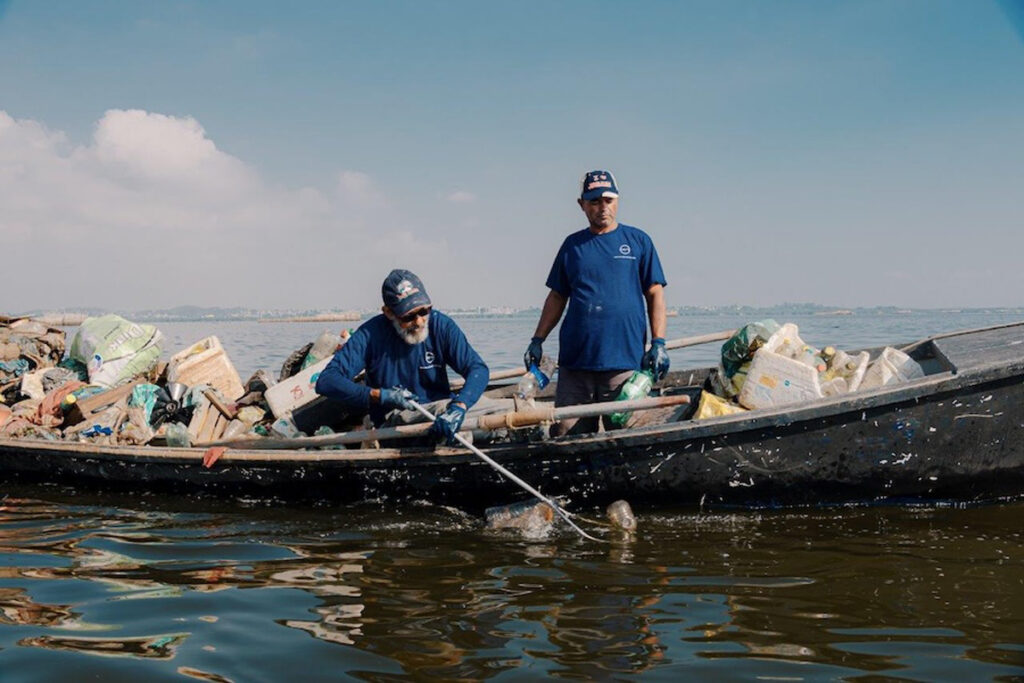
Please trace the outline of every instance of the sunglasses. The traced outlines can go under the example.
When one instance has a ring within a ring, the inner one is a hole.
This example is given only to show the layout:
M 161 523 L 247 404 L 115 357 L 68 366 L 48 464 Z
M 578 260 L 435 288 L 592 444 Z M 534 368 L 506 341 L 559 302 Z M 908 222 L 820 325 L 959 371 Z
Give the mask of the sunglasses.
M 407 324 L 413 322 L 420 317 L 428 317 L 432 311 L 432 307 L 427 307 L 418 309 L 398 318 L 400 322 Z

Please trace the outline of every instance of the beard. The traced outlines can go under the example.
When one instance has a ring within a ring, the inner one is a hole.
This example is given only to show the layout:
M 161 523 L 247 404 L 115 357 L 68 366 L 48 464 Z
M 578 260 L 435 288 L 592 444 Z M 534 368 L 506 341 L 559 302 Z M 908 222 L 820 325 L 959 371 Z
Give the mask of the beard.
M 404 342 L 410 345 L 415 345 L 423 342 L 428 338 L 429 328 L 426 324 L 418 331 L 412 331 L 403 329 L 400 323 L 397 319 L 390 319 L 395 331 Z

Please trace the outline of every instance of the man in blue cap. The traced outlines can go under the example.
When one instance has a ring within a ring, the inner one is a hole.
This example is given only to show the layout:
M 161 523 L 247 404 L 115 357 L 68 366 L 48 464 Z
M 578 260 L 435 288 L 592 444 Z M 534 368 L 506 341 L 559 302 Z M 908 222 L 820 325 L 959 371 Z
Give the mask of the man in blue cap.
M 619 191 L 614 176 L 608 170 L 593 170 L 582 176 L 578 203 L 589 223 L 588 227 L 568 236 L 559 249 L 546 282 L 549 289 L 536 330 L 524 356 L 526 367 L 540 362 L 543 342 L 568 309 L 559 334 L 559 376 L 555 400 L 556 407 L 614 400 L 622 384 L 638 369 L 648 369 L 656 381 L 662 379 L 669 370 L 669 359 L 665 347 L 666 317 L 663 288 L 667 284 L 654 243 L 645 232 L 617 221 Z M 561 422 L 551 433 L 574 433 L 597 430 L 597 418 Z M 651 348 L 644 352 L 648 322 L 651 330 Z M 612 427 L 606 418 L 605 429 Z
M 415 410 L 409 400 L 435 402 L 425 407 L 439 413 L 431 432 L 452 446 L 468 410 L 477 402 L 489 382 L 489 369 L 453 320 L 441 312 L 433 310 L 431 301 L 421 280 L 408 270 L 395 269 L 389 274 L 382 285 L 383 313 L 370 319 L 356 330 L 321 373 L 315 387 L 317 393 L 339 401 L 352 409 L 367 411 L 374 426 L 381 426 L 390 411 Z M 460 392 L 452 393 L 446 367 L 451 367 L 466 380 Z M 358 384 L 353 380 L 364 369 L 366 373 L 365 384 Z

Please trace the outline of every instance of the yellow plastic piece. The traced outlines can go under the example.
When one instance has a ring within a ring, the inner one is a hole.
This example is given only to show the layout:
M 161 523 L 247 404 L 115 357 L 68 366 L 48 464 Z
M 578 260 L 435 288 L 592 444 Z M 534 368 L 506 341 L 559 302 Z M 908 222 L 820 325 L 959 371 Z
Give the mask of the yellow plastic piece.
M 747 412 L 746 409 L 727 400 L 702 390 L 697 412 L 694 416 L 694 419 L 703 419 Z

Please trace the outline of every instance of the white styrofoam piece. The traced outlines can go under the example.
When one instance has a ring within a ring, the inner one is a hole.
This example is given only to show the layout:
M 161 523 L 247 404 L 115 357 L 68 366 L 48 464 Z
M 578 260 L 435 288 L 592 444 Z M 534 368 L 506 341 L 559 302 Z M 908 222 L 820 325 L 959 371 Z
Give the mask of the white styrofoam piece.
M 738 399 L 740 404 L 749 409 L 768 408 L 813 400 L 823 397 L 818 372 L 813 368 L 799 361 L 776 354 L 765 347 L 755 353 L 747 378 L 744 383 Z

